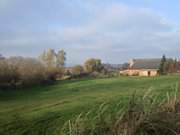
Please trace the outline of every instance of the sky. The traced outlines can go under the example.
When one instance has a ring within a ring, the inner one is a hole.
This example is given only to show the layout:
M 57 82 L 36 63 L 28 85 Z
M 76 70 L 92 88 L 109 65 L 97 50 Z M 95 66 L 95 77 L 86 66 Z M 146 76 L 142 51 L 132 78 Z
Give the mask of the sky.
M 43 51 L 49 48 L 55 49 L 57 51 L 61 49 L 65 50 L 67 54 L 67 64 L 80 64 L 89 58 L 100 58 L 103 62 L 117 64 L 125 62 L 132 58 L 160 58 L 164 53 L 168 57 L 180 58 L 180 0 L 99 0 L 0 0 L 0 54 L 8 57 L 13 56 L 38 57 Z

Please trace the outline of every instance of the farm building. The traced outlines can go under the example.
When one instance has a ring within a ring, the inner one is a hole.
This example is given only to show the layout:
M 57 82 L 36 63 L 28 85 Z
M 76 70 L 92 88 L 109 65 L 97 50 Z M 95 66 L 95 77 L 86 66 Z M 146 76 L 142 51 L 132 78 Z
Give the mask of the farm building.
M 129 65 L 128 69 L 121 71 L 120 70 L 120 74 L 131 76 L 155 76 L 159 75 L 159 69 L 161 61 L 161 59 L 132 59 L 129 63 Z

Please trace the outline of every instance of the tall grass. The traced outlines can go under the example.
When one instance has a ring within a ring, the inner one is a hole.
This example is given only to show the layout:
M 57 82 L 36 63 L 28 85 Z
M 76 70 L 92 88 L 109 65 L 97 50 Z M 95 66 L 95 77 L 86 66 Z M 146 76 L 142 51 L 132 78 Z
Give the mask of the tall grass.
M 130 100 L 128 106 L 120 103 L 117 105 L 113 105 L 104 103 L 96 110 L 92 110 L 86 113 L 78 115 L 75 119 L 67 121 L 62 129 L 60 134 L 65 135 L 180 135 L 180 95 L 178 95 L 178 88 L 171 94 L 167 93 L 167 96 L 163 100 L 156 96 L 152 94 L 151 89 L 148 90 L 143 96 L 139 97 L 133 94 Z

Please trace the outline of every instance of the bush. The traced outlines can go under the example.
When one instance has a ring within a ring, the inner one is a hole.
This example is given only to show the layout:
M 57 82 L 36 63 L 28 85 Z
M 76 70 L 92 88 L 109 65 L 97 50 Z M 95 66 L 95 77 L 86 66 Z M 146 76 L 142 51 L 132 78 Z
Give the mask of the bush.
M 78 65 L 76 67 L 75 65 L 72 69 L 71 74 L 74 76 L 79 76 L 84 73 L 84 70 L 82 66 Z
M 37 84 L 45 83 L 49 81 L 53 81 L 56 80 L 56 77 L 62 75 L 62 70 L 56 68 L 52 68 L 50 69 L 44 66 L 41 62 L 36 59 L 32 58 L 15 57 L 11 57 L 6 59 L 0 60 L 0 87 L 5 88 L 11 87 L 24 86 L 39 85 Z
M 100 59 L 96 59 L 92 58 L 90 59 L 89 59 L 84 63 L 84 67 L 86 71 L 86 72 L 91 73 L 96 71 L 97 72 L 101 72 L 102 71 L 104 67 L 103 66 Z
M 46 69 L 46 73 L 47 79 L 45 80 L 50 81 L 51 81 L 51 82 L 56 80 L 57 79 L 61 79 L 64 74 L 64 69 L 62 68 L 50 67 L 52 68 L 48 68 Z
M 5 60 L 0 60 L 0 81 L 1 83 L 5 83 L 10 82 L 12 74 L 11 76 L 11 74 L 8 64 Z

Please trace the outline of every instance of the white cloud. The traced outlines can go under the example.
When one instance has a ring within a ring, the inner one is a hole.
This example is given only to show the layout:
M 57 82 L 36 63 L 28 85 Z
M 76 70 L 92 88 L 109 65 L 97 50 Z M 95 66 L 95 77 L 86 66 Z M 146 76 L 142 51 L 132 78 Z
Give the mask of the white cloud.
M 164 53 L 166 53 L 173 56 L 177 54 L 176 52 L 180 50 L 179 46 L 180 42 L 179 35 L 180 37 L 180 32 L 174 31 L 175 27 L 174 24 L 169 21 L 164 17 L 149 9 L 141 8 L 136 8 L 121 4 L 115 4 L 110 6 L 102 7 L 95 12 L 93 17 L 89 20 L 81 25 L 82 26 L 71 25 L 71 27 L 65 26 L 59 30 L 52 30 L 42 35 L 32 33 L 25 36 L 16 36 L 11 39 L 5 40 L 5 42 L 0 41 L 2 45 L 6 46 L 7 44 L 16 46 L 20 45 L 21 46 L 31 45 L 35 48 L 36 44 L 38 48 L 43 48 L 47 47 L 56 48 L 65 48 L 69 53 L 69 60 L 80 63 L 87 57 L 97 57 L 101 58 L 106 61 L 111 60 L 110 62 L 119 63 L 123 60 L 133 57 L 156 57 L 160 56 Z
M 59 40 L 64 40 L 67 45 L 68 43 L 75 44 L 81 44 L 82 48 L 87 49 L 87 48 L 100 49 L 100 48 L 104 49 L 108 49 L 116 47 L 120 47 L 118 49 L 122 47 L 129 49 L 128 46 L 131 47 L 138 46 L 136 47 L 143 48 L 140 46 L 146 46 L 150 43 L 147 42 L 151 39 L 157 38 L 156 37 L 156 33 L 165 33 L 171 31 L 172 31 L 173 27 L 166 19 L 161 16 L 156 14 L 150 10 L 148 9 L 130 8 L 124 5 L 112 5 L 112 6 L 105 9 L 99 10 L 99 11 L 94 19 L 90 22 L 81 27 L 65 28 L 65 29 L 60 35 Z M 88 46 L 92 46 L 93 47 L 88 47 Z

